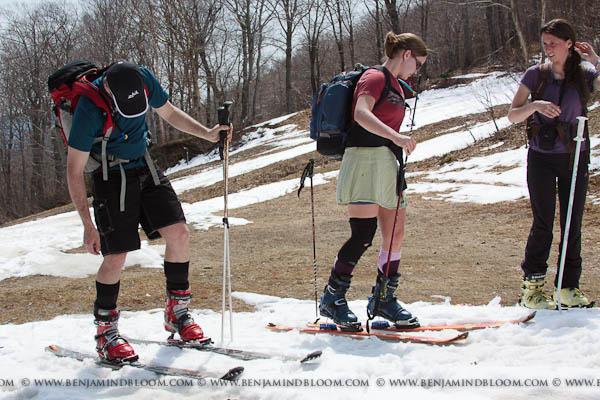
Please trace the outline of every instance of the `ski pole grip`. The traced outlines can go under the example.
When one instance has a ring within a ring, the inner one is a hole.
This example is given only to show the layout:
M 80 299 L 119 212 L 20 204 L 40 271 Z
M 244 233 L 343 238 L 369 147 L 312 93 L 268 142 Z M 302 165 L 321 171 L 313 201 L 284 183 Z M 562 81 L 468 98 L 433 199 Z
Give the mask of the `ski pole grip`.
M 577 117 L 578 122 L 577 133 L 577 137 L 573 139 L 576 141 L 583 141 L 584 139 L 585 126 L 586 122 L 589 119 L 586 117 L 581 116 Z
M 219 125 L 230 125 L 230 115 L 229 108 L 233 103 L 230 101 L 225 101 L 222 107 L 219 107 L 217 110 L 218 121 Z M 224 151 L 225 141 L 227 137 L 227 131 L 221 130 L 219 133 L 220 138 L 219 141 L 219 155 L 221 160 L 225 159 L 224 158 L 223 151 Z

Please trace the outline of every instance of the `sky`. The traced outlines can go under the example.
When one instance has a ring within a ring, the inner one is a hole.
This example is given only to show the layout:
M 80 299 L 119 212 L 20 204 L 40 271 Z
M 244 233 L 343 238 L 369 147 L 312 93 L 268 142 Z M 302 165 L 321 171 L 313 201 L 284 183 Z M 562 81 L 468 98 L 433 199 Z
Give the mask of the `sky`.
M 356 340 L 326 335 L 269 332 L 264 327 L 269 322 L 298 327 L 315 318 L 315 302 L 235 291 L 233 296 L 255 307 L 255 311 L 234 313 L 233 339 L 226 324 L 224 346 L 298 356 L 316 350 L 323 350 L 323 358 L 307 365 L 276 360 L 239 361 L 221 355 L 149 345 L 135 345 L 143 362 L 223 372 L 239 364 L 247 368 L 237 386 L 224 387 L 208 380 L 203 387 L 197 381 L 161 379 L 152 373 L 131 368 L 115 371 L 97 367 L 92 361 L 61 360 L 43 350 L 53 343 L 92 353 L 94 329 L 90 315 L 65 315 L 30 323 L 0 325 L 0 399 L 44 398 L 49 399 L 105 398 L 134 399 L 166 399 L 178 395 L 207 399 L 238 398 L 250 399 L 363 398 L 373 395 L 426 399 L 516 399 L 545 398 L 594 399 L 598 396 L 600 310 L 539 311 L 532 323 L 471 332 L 464 344 L 439 347 L 418 344 L 382 342 L 378 339 Z M 77 213 L 68 212 L 0 229 L 0 280 L 36 274 L 70 277 L 94 275 L 102 257 L 66 252 L 81 245 L 82 229 Z M 482 154 L 460 162 L 448 163 L 436 170 L 408 173 L 409 193 L 452 202 L 489 203 L 527 198 L 525 171 L 525 146 L 492 153 L 499 143 L 480 150 Z M 508 75 L 483 75 L 472 84 L 422 92 L 415 117 L 417 127 L 484 110 L 478 94 L 482 87 L 494 88 L 493 104 L 507 104 L 519 81 Z M 237 176 L 316 149 L 305 130 L 286 122 L 292 115 L 251 127 L 241 146 L 231 152 L 237 154 L 268 144 L 250 159 L 241 158 L 230 163 L 230 176 Z M 434 293 L 427 299 L 406 305 L 424 324 L 470 322 L 518 318 L 529 312 L 518 305 L 502 307 L 500 297 L 490 297 L 488 304 L 474 306 L 453 304 L 443 293 Z M 457 126 L 417 146 L 408 163 L 463 148 L 494 133 L 493 124 L 483 123 L 467 127 Z M 229 194 L 231 228 L 253 222 L 235 217 L 236 208 L 271 200 L 297 190 L 299 179 L 291 179 Z M 164 339 L 161 309 L 122 313 L 119 327 L 123 334 L 144 339 Z M 220 226 L 223 207 L 222 196 L 207 200 L 182 204 L 191 227 L 200 230 Z M 171 181 L 178 194 L 223 180 L 220 165 Z M 127 264 L 160 269 L 164 247 L 144 243 L 141 249 L 128 255 Z M 220 336 L 221 314 L 209 310 L 192 309 L 193 316 L 216 342 Z M 166 172 L 172 173 L 217 160 L 218 154 L 212 153 L 181 162 Z M 366 299 L 349 302 L 361 321 L 366 319 Z M 314 185 L 335 181 L 337 171 L 323 174 L 316 170 Z M 592 154 L 592 174 L 599 173 L 600 156 L 595 149 Z M 424 335 L 447 337 L 456 331 L 418 333 Z M 599 143 L 598 132 L 591 132 L 593 147 Z M 509 123 L 503 117 L 497 122 L 504 127 Z M 454 182 L 460 173 L 460 184 Z

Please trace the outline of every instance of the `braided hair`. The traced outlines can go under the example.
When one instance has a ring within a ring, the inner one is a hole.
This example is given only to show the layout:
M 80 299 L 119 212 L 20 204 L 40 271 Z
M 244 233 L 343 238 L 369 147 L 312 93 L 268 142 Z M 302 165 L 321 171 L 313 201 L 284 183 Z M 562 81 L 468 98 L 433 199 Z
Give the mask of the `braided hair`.
M 585 79 L 584 69 L 581 65 L 582 58 L 578 52 L 573 49 L 576 42 L 576 33 L 573 27 L 566 19 L 554 19 L 545 24 L 540 30 L 540 34 L 545 33 L 550 34 L 564 40 L 570 40 L 573 44 L 569 50 L 569 54 L 565 63 L 565 81 L 567 85 L 573 87 L 578 91 L 583 112 L 587 115 L 587 103 L 590 97 L 590 93 L 589 88 Z

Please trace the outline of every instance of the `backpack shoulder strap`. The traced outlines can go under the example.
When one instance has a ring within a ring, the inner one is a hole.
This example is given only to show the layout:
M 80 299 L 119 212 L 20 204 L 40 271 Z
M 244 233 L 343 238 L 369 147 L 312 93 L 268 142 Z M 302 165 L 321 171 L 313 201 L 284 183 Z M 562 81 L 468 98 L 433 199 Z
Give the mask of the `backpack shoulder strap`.
M 550 63 L 540 64 L 539 73 L 536 85 L 536 89 L 532 93 L 532 101 L 539 100 L 542 96 L 547 86 L 551 83 L 552 79 L 552 72 Z
M 380 65 L 375 65 L 377 66 L 370 67 L 377 70 L 383 72 L 383 73 L 385 77 L 385 83 L 384 88 L 381 93 L 379 98 L 375 104 L 373 108 L 376 108 L 387 96 L 389 92 L 389 91 L 393 89 L 391 85 L 391 77 L 389 71 L 384 67 Z
M 105 115 L 105 119 L 103 129 L 103 136 L 106 136 L 109 130 L 111 131 L 115 124 L 113 118 L 115 110 L 107 96 L 100 91 L 100 88 L 85 78 L 85 77 L 73 83 L 74 98 L 78 100 L 80 96 L 85 96 L 97 107 L 103 111 Z M 77 103 L 75 102 L 72 108 L 75 108 Z
M 531 101 L 533 102 L 542 98 L 543 94 L 548 86 L 552 81 L 552 74 L 551 63 L 544 63 L 539 66 L 539 70 L 535 90 L 531 92 Z M 529 128 L 534 122 L 535 117 L 537 116 L 538 123 L 541 124 L 539 115 L 537 115 L 537 111 L 528 117 L 526 123 L 528 134 L 528 136 L 530 139 L 538 133 L 532 133 Z
M 108 171 L 107 148 L 108 141 L 114 129 L 115 124 L 113 119 L 114 113 L 114 109 L 109 99 L 101 92 L 100 88 L 91 82 L 85 76 L 73 83 L 73 91 L 75 94 L 74 98 L 78 99 L 81 96 L 85 96 L 96 106 L 103 111 L 104 117 L 104 122 L 102 136 L 96 139 L 101 142 L 101 160 L 103 176 L 103 180 L 108 180 Z M 121 209 L 124 209 L 122 202 Z

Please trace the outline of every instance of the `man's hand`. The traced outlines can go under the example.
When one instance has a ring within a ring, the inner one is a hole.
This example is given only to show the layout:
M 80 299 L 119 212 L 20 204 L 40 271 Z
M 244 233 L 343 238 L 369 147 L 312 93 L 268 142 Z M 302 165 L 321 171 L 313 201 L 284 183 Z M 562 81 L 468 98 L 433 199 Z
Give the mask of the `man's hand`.
M 219 141 L 220 139 L 220 131 L 226 131 L 228 132 L 227 137 L 227 141 L 231 141 L 233 128 L 231 127 L 233 126 L 223 125 L 215 125 L 214 127 L 208 130 L 205 139 L 211 142 L 215 143 Z
M 67 158 L 67 179 L 69 192 L 74 205 L 80 216 L 84 227 L 84 234 L 83 241 L 87 249 L 91 254 L 100 255 L 100 241 L 99 234 L 93 223 L 89 212 L 89 208 L 83 172 L 89 156 L 89 152 L 84 152 L 69 146 Z
M 211 129 L 205 127 L 182 110 L 167 101 L 163 106 L 155 109 L 159 116 L 165 120 L 174 127 L 179 130 L 209 141 L 215 143 L 219 141 L 219 131 L 223 130 L 228 132 L 228 140 L 231 140 L 232 127 L 227 125 L 216 125 Z
M 100 239 L 99 234 L 96 228 L 92 225 L 90 226 L 85 226 L 84 231 L 84 243 L 89 253 L 96 255 L 100 255 Z

